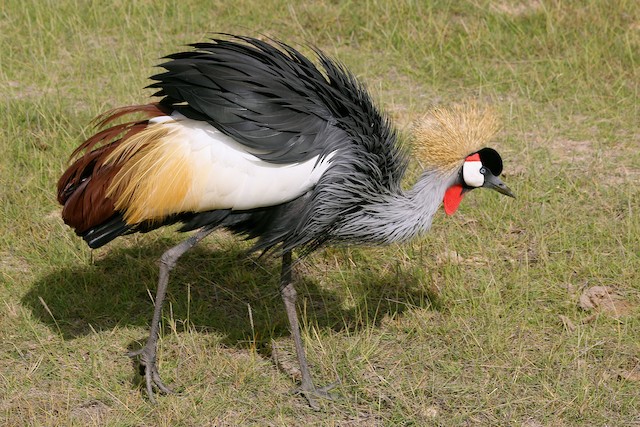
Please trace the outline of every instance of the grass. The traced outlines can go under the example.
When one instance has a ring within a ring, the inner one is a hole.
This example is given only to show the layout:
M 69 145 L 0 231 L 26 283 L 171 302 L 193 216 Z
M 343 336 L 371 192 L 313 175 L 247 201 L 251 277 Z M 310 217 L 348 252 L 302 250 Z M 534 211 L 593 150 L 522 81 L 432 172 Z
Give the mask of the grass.
M 3 154 L 0 164 L 0 425 L 77 425 L 140 426 L 271 425 L 413 425 L 628 426 L 640 424 L 640 214 L 640 8 L 635 1 L 388 1 L 292 3 L 268 0 L 154 2 L 6 0 L 0 14 L 0 147 Z M 438 214 L 431 233 L 406 245 L 381 248 L 328 248 L 309 257 L 297 271 L 306 346 L 317 384 L 341 380 L 338 402 L 325 402 L 319 414 L 288 393 L 298 376 L 284 312 L 277 292 L 278 260 L 243 256 L 247 244 L 220 232 L 186 255 L 174 272 L 164 316 L 159 361 L 165 380 L 182 393 L 160 398 L 157 407 L 148 403 L 126 350 L 139 347 L 147 332 L 159 255 L 182 237 L 168 230 L 124 238 L 91 253 L 60 220 L 53 188 L 72 149 L 92 131 L 88 121 L 106 108 L 145 101 L 151 92 L 142 90 L 158 59 L 215 31 L 272 35 L 291 42 L 314 44 L 341 60 L 361 78 L 406 136 L 410 123 L 430 107 L 472 98 L 492 105 L 504 118 L 497 144 L 505 160 L 505 180 L 519 197 L 511 201 L 487 192 L 473 192 L 453 218 Z M 606 285 L 620 296 L 620 313 L 582 311 L 577 304 L 583 290 Z

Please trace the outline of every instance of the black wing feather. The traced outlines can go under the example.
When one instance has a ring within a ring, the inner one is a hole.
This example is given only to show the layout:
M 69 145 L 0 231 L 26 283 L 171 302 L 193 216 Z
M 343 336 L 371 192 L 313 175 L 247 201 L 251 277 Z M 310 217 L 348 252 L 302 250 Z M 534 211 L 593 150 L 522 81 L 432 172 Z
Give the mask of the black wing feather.
M 345 134 L 335 126 L 332 113 L 322 101 L 318 94 L 326 83 L 324 76 L 309 60 L 293 50 L 281 50 L 270 44 L 255 39 L 242 38 L 238 40 L 215 40 L 211 43 L 197 43 L 192 45 L 196 50 L 168 56 L 172 60 L 160 65 L 168 71 L 151 77 L 158 81 L 150 86 L 161 89 L 155 94 L 166 97 L 162 102 L 189 118 L 204 120 L 246 146 L 263 160 L 274 163 L 287 163 L 305 161 L 317 155 L 334 151 L 337 147 L 328 146 L 325 141 L 335 141 L 331 133 Z
M 293 47 L 274 40 L 269 43 L 249 37 L 225 35 L 210 42 L 193 44 L 194 51 L 177 53 L 166 57 L 171 60 L 161 65 L 166 71 L 151 77 L 157 81 L 149 86 L 160 89 L 155 94 L 163 97 L 162 104 L 190 118 L 207 122 L 243 145 L 262 160 L 278 164 L 294 163 L 334 153 L 331 165 L 311 192 L 304 197 L 304 204 L 297 202 L 294 216 L 285 213 L 292 209 L 279 209 L 278 230 L 262 230 L 256 248 L 268 249 L 282 242 L 285 249 L 303 246 L 312 249 L 326 241 L 338 238 L 330 233 L 348 216 L 378 195 L 398 191 L 407 165 L 406 155 L 398 146 L 396 133 L 375 106 L 366 90 L 351 73 L 318 50 L 314 49 L 320 68 Z

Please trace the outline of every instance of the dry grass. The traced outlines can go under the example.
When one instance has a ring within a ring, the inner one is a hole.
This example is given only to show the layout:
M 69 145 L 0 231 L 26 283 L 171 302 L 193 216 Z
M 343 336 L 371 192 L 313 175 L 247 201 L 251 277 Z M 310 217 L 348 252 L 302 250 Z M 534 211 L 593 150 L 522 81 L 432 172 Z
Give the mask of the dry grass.
M 271 0 L 151 2 L 7 1 L 0 12 L 0 149 L 0 230 L 0 424 L 41 426 L 400 425 L 632 426 L 640 424 L 638 372 L 640 365 L 640 151 L 640 7 L 632 0 L 568 2 L 540 1 L 393 2 L 389 1 L 289 3 Z M 160 253 L 181 238 L 170 230 L 124 238 L 91 254 L 58 217 L 53 188 L 71 150 L 90 132 L 89 120 L 107 108 L 144 101 L 150 92 L 141 90 L 159 58 L 214 31 L 274 35 L 287 41 L 315 44 L 342 61 L 360 77 L 403 130 L 430 107 L 474 99 L 493 105 L 502 117 L 503 127 L 496 144 L 505 158 L 505 180 L 519 197 L 514 202 L 483 191 L 469 195 L 453 218 L 438 215 L 430 234 L 407 245 L 382 248 L 328 248 L 309 257 L 297 271 L 305 340 L 316 381 L 320 384 L 340 379 L 339 401 L 323 403 L 322 412 L 312 412 L 301 399 L 287 395 L 297 378 L 285 316 L 277 293 L 278 260 L 245 258 L 246 244 L 220 232 L 184 257 L 173 275 L 158 357 L 163 378 L 181 394 L 160 398 L 157 407 L 148 404 L 126 350 L 138 347 L 146 334 Z M 580 296 L 593 287 L 603 287 L 623 310 L 580 308 Z

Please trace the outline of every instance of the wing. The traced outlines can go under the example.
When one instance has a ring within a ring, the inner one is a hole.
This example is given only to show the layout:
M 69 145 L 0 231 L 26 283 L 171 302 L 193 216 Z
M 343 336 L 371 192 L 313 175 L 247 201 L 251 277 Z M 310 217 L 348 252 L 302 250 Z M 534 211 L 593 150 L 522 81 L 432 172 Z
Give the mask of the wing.
M 168 71 L 151 77 L 157 81 L 149 86 L 160 89 L 153 95 L 164 97 L 161 104 L 177 111 L 189 118 L 205 121 L 247 147 L 248 151 L 267 162 L 282 164 L 305 161 L 317 156 L 323 157 L 339 149 L 344 149 L 352 156 L 367 156 L 367 172 L 383 186 L 393 186 L 400 180 L 406 167 L 394 133 L 386 119 L 377 109 L 366 90 L 350 72 L 318 50 L 314 49 L 320 68 L 291 46 L 274 40 L 269 43 L 254 38 L 228 35 L 226 39 L 219 38 L 207 43 L 192 44 L 193 51 L 174 54 L 167 57 L 172 60 L 160 65 Z
M 172 60 L 160 65 L 168 71 L 151 77 L 158 82 L 149 86 L 160 89 L 155 95 L 164 97 L 161 103 L 192 119 L 205 121 L 248 148 L 249 152 L 268 162 L 282 164 L 304 161 L 319 155 L 325 155 L 334 150 L 346 139 L 346 134 L 334 125 L 336 121 L 333 113 L 323 100 L 331 89 L 322 73 L 305 57 L 293 49 L 281 43 L 270 44 L 251 38 L 233 37 L 229 40 L 216 39 L 209 43 L 193 43 L 194 51 L 167 56 Z

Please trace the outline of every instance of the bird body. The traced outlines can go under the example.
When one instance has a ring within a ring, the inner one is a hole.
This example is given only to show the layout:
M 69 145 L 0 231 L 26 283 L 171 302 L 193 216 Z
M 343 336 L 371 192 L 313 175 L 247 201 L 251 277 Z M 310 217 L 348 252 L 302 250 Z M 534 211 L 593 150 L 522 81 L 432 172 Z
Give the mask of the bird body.
M 196 228 L 190 224 L 204 225 L 204 218 L 226 219 L 221 225 L 244 232 L 250 229 L 282 229 L 285 218 L 288 232 L 262 233 L 256 248 L 265 249 L 281 243 L 286 249 L 309 245 L 314 248 L 331 239 L 344 240 L 336 230 L 344 227 L 344 216 L 377 201 L 378 195 L 398 192 L 406 167 L 406 154 L 399 148 L 395 132 L 374 105 L 368 94 L 351 74 L 322 55 L 322 71 L 299 53 L 285 45 L 274 45 L 247 38 L 195 44 L 196 51 L 169 56 L 172 60 L 162 65 L 169 71 L 153 77 L 163 99 L 158 105 L 135 106 L 113 111 L 102 120 L 103 127 L 128 114 L 137 112 L 152 116 L 150 120 L 134 121 L 112 127 L 89 138 L 75 153 L 87 152 L 72 165 L 59 181 L 59 201 L 64 205 L 63 218 L 93 247 L 101 246 L 119 234 L 114 233 L 107 238 L 100 232 L 107 223 L 122 219 L 116 228 L 122 233 L 144 231 L 177 221 L 185 223 L 184 231 Z M 278 220 L 259 208 L 279 206 Z M 294 203 L 285 207 L 280 205 L 301 197 L 305 198 L 304 206 Z M 228 210 L 228 215 L 210 213 L 216 209 Z
M 146 129 L 123 143 L 109 155 L 106 164 L 120 164 L 119 172 L 115 176 L 107 194 L 115 200 L 115 209 L 125 211 L 124 220 L 133 224 L 148 220 L 155 220 L 183 212 L 202 212 L 219 209 L 246 210 L 276 205 L 289 201 L 302 195 L 318 182 L 320 176 L 328 169 L 331 152 L 321 160 L 319 155 L 298 163 L 276 164 L 263 161 L 234 140 L 206 122 L 189 119 L 175 112 L 170 116 L 161 116 L 150 120 Z
M 434 110 L 415 127 L 415 156 L 425 164 L 425 170 L 411 190 L 402 188 L 410 154 L 400 147 L 396 133 L 384 115 L 380 113 L 363 86 L 346 69 L 316 50 L 319 67 L 289 45 L 276 41 L 266 42 L 247 37 L 230 36 L 192 45 L 193 50 L 168 56 L 169 61 L 160 65 L 167 71 L 152 77 L 159 103 L 119 108 L 102 116 L 99 125 L 105 128 L 88 139 L 72 154 L 77 158 L 58 181 L 58 200 L 63 206 L 63 219 L 95 249 L 124 234 L 144 232 L 169 224 L 182 223 L 181 231 L 202 230 L 164 255 L 158 293 L 151 335 L 142 353 L 146 366 L 155 369 L 155 340 L 168 272 L 181 254 L 215 228 L 224 227 L 257 240 L 253 249 L 266 250 L 278 247 L 283 255 L 282 291 L 302 366 L 306 365 L 295 318 L 295 293 L 290 283 L 291 251 L 297 249 L 307 253 L 326 243 L 388 243 L 406 240 L 429 229 L 435 212 L 444 203 L 446 213 L 453 213 L 466 192 L 477 187 L 489 187 L 511 196 L 510 191 L 499 179 L 503 164 L 497 152 L 484 146 L 498 128 L 492 115 L 469 105 L 447 110 Z M 149 395 L 152 382 L 165 391 L 157 372 L 146 375 Z M 114 124 L 118 120 L 133 114 L 143 115 L 147 118 Z M 303 372 L 303 389 L 313 389 L 308 372 Z

